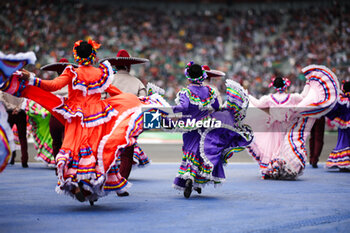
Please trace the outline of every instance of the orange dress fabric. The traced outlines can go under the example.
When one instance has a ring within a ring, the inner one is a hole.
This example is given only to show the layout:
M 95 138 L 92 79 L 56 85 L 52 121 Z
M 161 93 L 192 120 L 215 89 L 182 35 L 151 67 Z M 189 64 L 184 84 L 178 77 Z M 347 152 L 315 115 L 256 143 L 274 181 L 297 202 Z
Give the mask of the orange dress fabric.
M 94 200 L 111 192 L 108 191 L 124 192 L 130 185 L 127 180 L 119 174 L 119 158 L 124 148 L 135 144 L 138 136 L 143 132 L 143 112 L 159 111 L 166 115 L 160 107 L 171 107 L 159 94 L 155 93 L 146 97 L 138 97 L 132 94 L 124 93 L 111 84 L 114 78 L 112 68 L 107 60 L 100 64 L 99 69 L 92 66 L 82 66 L 75 68 L 68 66 L 60 76 L 53 80 L 42 80 L 38 78 L 31 77 L 29 81 L 25 82 L 19 77 L 22 75 L 12 75 L 2 90 L 16 96 L 21 96 L 35 101 L 44 107 L 65 125 L 65 137 L 61 148 L 56 158 L 56 162 L 58 173 L 58 184 L 56 189 L 57 193 L 64 193 L 74 197 L 74 191 L 82 182 L 84 190 L 90 191 L 85 200 Z M 62 88 L 68 84 L 68 98 L 59 97 L 51 93 Z M 101 100 L 102 92 L 106 92 L 112 97 Z M 147 109 L 142 108 L 147 105 Z
M 103 63 L 98 69 L 92 66 L 83 66 L 76 68 L 68 66 L 62 74 L 53 80 L 40 80 L 36 78 L 31 80 L 30 84 L 37 86 L 46 91 L 52 92 L 58 90 L 67 85 L 68 85 L 68 98 L 62 100 L 58 106 L 54 107 L 52 111 L 61 115 L 65 120 L 65 135 L 61 149 L 56 158 L 59 179 L 57 191 L 66 193 L 73 196 L 72 190 L 78 186 L 78 182 L 82 182 L 84 189 L 90 191 L 92 195 L 87 198 L 92 200 L 96 198 L 108 194 L 104 191 L 111 191 L 124 192 L 128 186 L 128 182 L 119 173 L 117 161 L 119 156 L 118 149 L 129 143 L 136 143 L 132 140 L 129 140 L 126 132 L 129 125 L 130 117 L 141 104 L 140 100 L 135 96 L 131 94 L 123 93 L 117 88 L 111 85 L 113 74 L 111 67 L 107 64 Z M 108 92 L 112 98 L 101 100 L 101 92 Z M 118 120 L 121 115 L 126 116 L 122 120 Z M 141 133 L 142 127 L 136 132 Z

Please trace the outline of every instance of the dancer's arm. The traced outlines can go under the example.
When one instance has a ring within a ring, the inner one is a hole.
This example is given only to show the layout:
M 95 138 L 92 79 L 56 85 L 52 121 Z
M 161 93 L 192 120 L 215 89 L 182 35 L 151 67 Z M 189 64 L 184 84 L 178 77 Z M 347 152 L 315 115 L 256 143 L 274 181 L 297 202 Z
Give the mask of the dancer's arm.
M 302 97 L 306 97 L 310 89 L 310 84 L 307 82 L 305 85 L 303 90 L 301 94 Z
M 44 90 L 52 92 L 60 89 L 69 84 L 69 82 L 71 82 L 72 77 L 72 73 L 68 70 L 70 69 L 65 69 L 65 71 L 59 76 L 52 80 L 43 80 L 39 78 L 35 77 L 32 73 L 29 79 L 29 85 L 31 85 L 39 87 Z
M 214 110 L 216 111 L 220 109 L 220 106 L 218 98 L 217 97 L 212 105 L 211 105 Z
M 256 99 L 254 96 L 250 95 L 249 94 L 249 99 L 250 103 L 256 107 L 261 108 L 267 108 L 269 107 L 268 96 L 264 96 L 259 99 Z
M 179 112 L 183 112 L 188 109 L 189 105 L 189 100 L 187 96 L 185 95 L 187 94 L 180 94 L 179 103 L 179 104 L 173 107 L 173 109 L 174 113 Z
M 123 93 L 122 91 L 115 86 L 111 84 L 105 91 L 111 96 L 119 95 L 119 94 Z
M 249 100 L 251 104 L 255 107 L 256 107 L 262 110 L 268 114 L 269 114 L 269 107 L 270 107 L 269 105 L 268 96 L 264 96 L 259 99 L 256 99 L 254 96 L 250 95 L 249 96 Z
M 222 102 L 220 98 L 219 100 L 219 96 L 221 98 L 220 94 L 216 88 L 215 87 L 207 86 L 209 89 L 210 90 L 211 88 L 214 92 L 214 94 L 212 95 L 216 96 L 215 99 L 214 103 L 211 104 L 211 107 L 216 111 L 220 109 L 220 105 Z
M 310 88 L 310 86 L 309 82 L 306 82 L 306 83 L 303 90 L 299 95 L 299 93 L 295 93 L 291 95 L 292 99 L 292 103 L 298 107 L 304 107 L 309 104 L 306 103 L 309 102 L 309 99 L 318 94 L 314 93 L 316 92 Z
M 147 92 L 145 87 L 141 81 L 140 82 L 137 95 L 139 97 L 143 96 L 147 96 Z

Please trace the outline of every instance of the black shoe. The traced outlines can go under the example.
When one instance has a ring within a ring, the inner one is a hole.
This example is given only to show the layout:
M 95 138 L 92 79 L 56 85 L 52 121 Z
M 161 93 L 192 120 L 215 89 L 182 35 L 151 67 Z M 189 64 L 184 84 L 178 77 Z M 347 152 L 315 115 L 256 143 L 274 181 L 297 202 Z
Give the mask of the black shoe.
M 16 151 L 13 151 L 12 154 L 10 162 L 11 165 L 14 165 L 15 163 Z
M 318 166 L 315 162 L 314 164 L 311 164 L 313 168 L 318 168 Z
M 192 190 L 192 183 L 193 183 L 191 179 L 187 179 L 185 185 L 184 196 L 185 198 L 189 198 L 191 194 Z
M 120 197 L 129 196 L 129 193 L 128 192 L 124 192 L 122 193 L 118 193 L 116 194 Z
M 79 191 L 75 193 L 75 196 L 78 201 L 83 202 L 85 201 L 85 197 L 83 193 L 83 183 L 81 182 L 78 183 Z
M 22 161 L 22 167 L 24 168 L 28 168 L 28 164 L 27 163 L 23 163 Z
M 96 200 L 98 199 L 91 201 L 92 200 L 89 201 L 90 205 L 90 206 L 94 206 L 94 202 L 98 201 Z
M 199 186 L 198 188 L 194 188 L 195 191 L 199 194 L 201 194 L 202 190 Z
M 15 164 L 15 160 L 12 158 L 9 163 L 9 164 L 14 165 Z

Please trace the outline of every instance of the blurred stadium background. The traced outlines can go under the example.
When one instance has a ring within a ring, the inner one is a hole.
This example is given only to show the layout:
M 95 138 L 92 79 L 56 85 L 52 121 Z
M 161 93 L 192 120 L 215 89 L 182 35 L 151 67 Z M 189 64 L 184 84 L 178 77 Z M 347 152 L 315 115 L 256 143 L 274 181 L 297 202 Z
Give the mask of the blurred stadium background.
M 183 70 L 185 64 L 191 60 L 226 72 L 226 78 L 233 79 L 244 85 L 253 95 L 260 96 L 269 92 L 268 85 L 271 75 L 283 75 L 292 80 L 291 91 L 300 91 L 304 83 L 304 78 L 300 71 L 302 67 L 311 64 L 322 64 L 332 68 L 341 80 L 349 78 L 350 32 L 350 3 L 345 1 L 320 1 L 226 0 L 213 0 L 131 1 L 83 0 L 79 1 L 67 0 L 46 1 L 42 0 L 0 1 L 0 50 L 5 53 L 18 52 L 31 50 L 36 53 L 38 60 L 35 66 L 29 68 L 47 80 L 56 75 L 39 71 L 40 66 L 53 62 L 65 57 L 72 61 L 72 46 L 76 40 L 91 38 L 103 44 L 97 55 L 101 58 L 115 56 L 119 49 L 127 49 L 131 55 L 150 59 L 150 63 L 132 67 L 132 72 L 146 84 L 150 81 L 157 84 L 166 90 L 166 97 L 171 102 L 184 83 Z M 224 79 L 219 79 L 214 81 L 224 95 Z

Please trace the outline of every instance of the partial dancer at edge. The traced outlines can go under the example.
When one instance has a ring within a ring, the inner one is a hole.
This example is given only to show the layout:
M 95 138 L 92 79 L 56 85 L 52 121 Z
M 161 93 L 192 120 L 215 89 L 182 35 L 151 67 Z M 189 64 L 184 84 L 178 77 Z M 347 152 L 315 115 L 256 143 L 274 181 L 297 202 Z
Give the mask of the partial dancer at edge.
M 342 87 L 342 92 L 339 97 L 335 106 L 326 116 L 333 121 L 334 124 L 338 126 L 338 138 L 336 147 L 332 151 L 326 163 L 326 168 L 337 168 L 341 171 L 350 171 L 350 81 L 344 81 Z
M 13 54 L 5 55 L 0 50 L 0 90 L 6 87 L 6 82 L 8 85 L 11 75 L 20 69 L 27 64 L 34 64 L 36 60 L 35 54 L 32 52 Z M 8 122 L 8 115 L 4 106 L 0 100 L 0 172 L 2 172 L 6 167 L 13 151 L 15 150 L 14 136 L 11 128 Z

